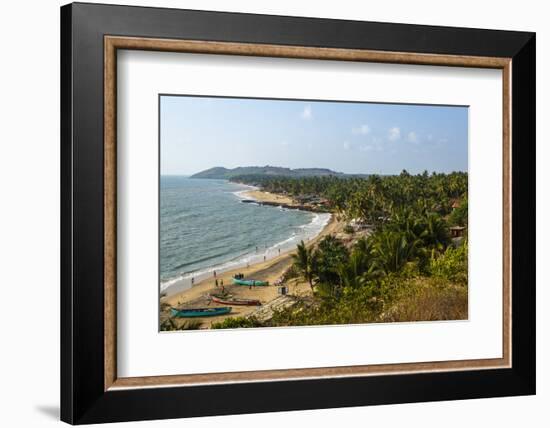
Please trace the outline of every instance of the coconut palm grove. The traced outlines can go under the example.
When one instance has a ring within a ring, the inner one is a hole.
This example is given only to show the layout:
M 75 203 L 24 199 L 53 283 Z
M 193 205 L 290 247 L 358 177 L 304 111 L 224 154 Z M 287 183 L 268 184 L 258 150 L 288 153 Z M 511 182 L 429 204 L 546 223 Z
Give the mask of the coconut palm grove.
M 409 174 L 406 170 L 397 175 L 340 176 L 336 175 L 289 177 L 260 174 L 235 175 L 228 179 L 232 182 L 256 186 L 262 191 L 289 198 L 295 205 L 288 207 L 331 213 L 333 219 L 342 226 L 313 243 L 300 242 L 290 256 L 291 262 L 278 283 L 288 285 L 288 293 L 293 299 L 293 304 L 272 310 L 269 317 L 249 316 L 227 318 L 213 324 L 211 328 L 263 327 L 445 320 L 459 320 L 468 318 L 468 176 L 466 172 Z

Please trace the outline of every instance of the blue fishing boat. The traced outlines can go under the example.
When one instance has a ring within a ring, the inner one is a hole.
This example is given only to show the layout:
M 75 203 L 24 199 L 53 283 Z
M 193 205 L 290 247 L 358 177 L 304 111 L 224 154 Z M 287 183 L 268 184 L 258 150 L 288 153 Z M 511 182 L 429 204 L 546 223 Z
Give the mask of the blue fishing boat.
M 268 286 L 269 282 L 265 281 L 253 280 L 254 279 L 248 280 L 233 277 L 232 280 L 234 285 L 249 286 Z
M 173 308 L 170 309 L 172 317 L 184 318 L 189 317 L 205 317 L 222 315 L 230 313 L 232 309 L 231 307 L 214 307 L 212 308 L 200 308 L 184 309 L 180 310 Z

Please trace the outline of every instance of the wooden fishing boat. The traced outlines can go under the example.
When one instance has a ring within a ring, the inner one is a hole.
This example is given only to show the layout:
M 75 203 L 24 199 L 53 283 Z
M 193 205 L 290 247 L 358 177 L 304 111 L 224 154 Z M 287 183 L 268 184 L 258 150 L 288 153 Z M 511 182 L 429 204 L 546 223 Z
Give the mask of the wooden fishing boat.
M 230 295 L 222 295 L 210 294 L 209 296 L 212 301 L 219 304 L 229 305 L 252 306 L 257 306 L 261 305 L 261 301 L 254 299 L 244 299 L 234 298 Z
M 253 280 L 248 280 L 236 278 L 232 278 L 233 284 L 237 285 L 246 286 L 268 286 L 270 282 L 265 281 Z
M 227 314 L 231 312 L 232 308 L 230 307 L 214 307 L 212 308 L 196 308 L 177 310 L 179 309 L 171 308 L 170 310 L 173 317 L 183 318 L 188 317 L 205 317 L 221 315 Z

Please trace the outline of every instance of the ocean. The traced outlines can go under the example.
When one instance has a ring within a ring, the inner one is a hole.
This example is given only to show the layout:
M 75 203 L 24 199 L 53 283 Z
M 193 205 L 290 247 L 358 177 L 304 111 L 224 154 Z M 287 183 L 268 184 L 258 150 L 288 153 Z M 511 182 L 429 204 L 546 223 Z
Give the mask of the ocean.
M 251 264 L 275 257 L 281 252 L 292 249 L 302 240 L 306 241 L 318 234 L 329 221 L 331 214 L 321 214 L 241 202 L 243 198 L 242 193 L 252 187 L 229 182 L 225 180 L 203 179 L 195 179 L 179 176 L 162 176 L 160 180 L 160 290 L 168 295 L 191 287 L 191 277 L 197 282 L 213 275 L 213 271 L 221 272 Z

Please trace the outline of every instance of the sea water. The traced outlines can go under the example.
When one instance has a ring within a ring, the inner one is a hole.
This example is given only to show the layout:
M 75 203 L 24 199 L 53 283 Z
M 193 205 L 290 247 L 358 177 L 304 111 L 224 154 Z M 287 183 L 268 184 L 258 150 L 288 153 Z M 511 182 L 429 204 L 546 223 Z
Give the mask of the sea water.
M 306 241 L 317 235 L 329 221 L 330 215 L 243 202 L 243 192 L 252 188 L 225 180 L 197 179 L 179 176 L 162 176 L 160 182 L 160 290 L 168 295 L 192 287 L 191 278 L 196 282 L 213 275 L 214 270 L 221 272 L 270 259 L 289 249 L 293 249 L 302 240 Z

